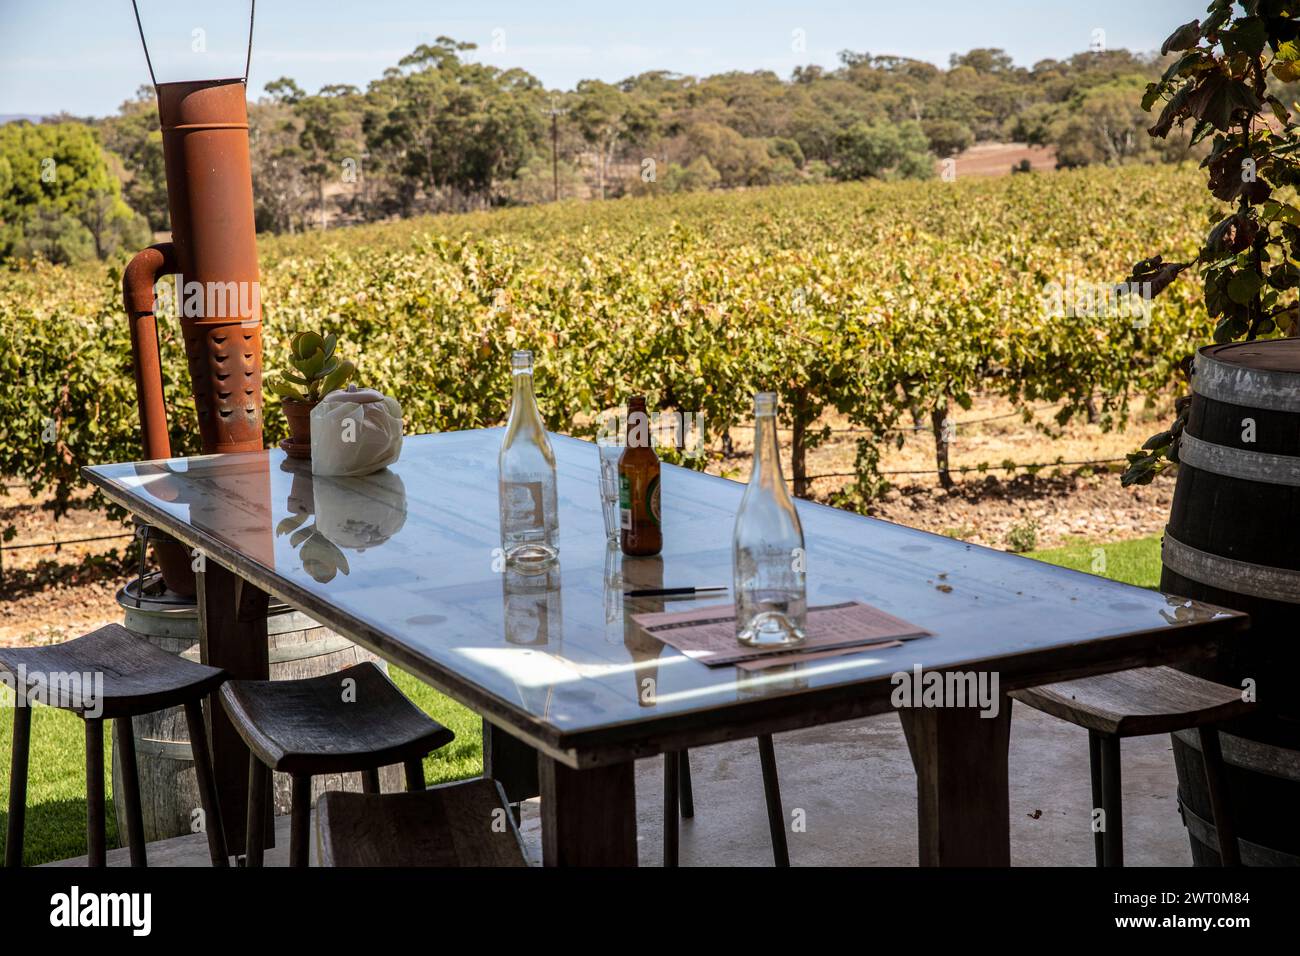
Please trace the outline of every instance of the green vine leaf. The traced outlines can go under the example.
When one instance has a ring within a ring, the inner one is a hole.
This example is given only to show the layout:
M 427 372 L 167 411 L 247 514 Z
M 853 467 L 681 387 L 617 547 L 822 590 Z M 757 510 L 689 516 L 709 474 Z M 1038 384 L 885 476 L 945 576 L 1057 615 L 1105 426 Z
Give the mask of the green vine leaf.
M 1227 287 L 1228 296 L 1232 301 L 1242 305 L 1249 305 L 1259 293 L 1264 283 L 1263 277 L 1257 273 L 1249 272 L 1238 272 L 1230 280 Z
M 1245 84 L 1222 73 L 1216 72 L 1205 77 L 1186 99 L 1186 110 L 1192 116 L 1209 123 L 1222 132 L 1229 130 L 1239 113 L 1259 113 L 1261 102 Z
M 1256 16 L 1248 16 L 1236 21 L 1232 29 L 1221 33 L 1220 38 L 1225 50 L 1230 54 L 1244 54 L 1251 57 L 1256 57 L 1261 53 L 1268 40 L 1267 30 L 1263 18 Z

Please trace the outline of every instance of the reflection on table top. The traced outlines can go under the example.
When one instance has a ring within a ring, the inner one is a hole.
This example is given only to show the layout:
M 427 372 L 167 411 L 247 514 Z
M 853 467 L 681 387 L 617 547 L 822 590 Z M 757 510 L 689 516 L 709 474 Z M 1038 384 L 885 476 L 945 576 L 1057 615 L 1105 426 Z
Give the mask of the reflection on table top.
M 1056 678 L 1050 672 L 1100 670 L 1123 653 L 1194 645 L 1245 625 L 1240 615 L 807 502 L 798 503 L 807 543 L 809 604 L 864 600 L 935 634 L 899 647 L 747 673 L 733 667 L 709 668 L 646 636 L 629 618 L 635 612 L 690 608 L 696 602 L 622 598 L 624 588 L 731 584 L 731 531 L 743 484 L 667 465 L 661 475 L 665 549 L 659 558 L 626 558 L 606 549 L 597 486 L 597 446 L 553 435 L 558 467 L 561 555 L 551 573 L 533 577 L 500 572 L 496 471 L 500 429 L 408 437 L 396 465 L 366 478 L 313 478 L 309 462 L 289 459 L 280 451 L 89 467 L 85 475 L 112 499 L 270 591 L 461 699 L 560 748 L 605 729 L 717 714 L 750 701 L 801 696 L 811 708 L 825 691 L 889 695 L 888 675 L 914 667 L 998 669 L 1004 688 Z

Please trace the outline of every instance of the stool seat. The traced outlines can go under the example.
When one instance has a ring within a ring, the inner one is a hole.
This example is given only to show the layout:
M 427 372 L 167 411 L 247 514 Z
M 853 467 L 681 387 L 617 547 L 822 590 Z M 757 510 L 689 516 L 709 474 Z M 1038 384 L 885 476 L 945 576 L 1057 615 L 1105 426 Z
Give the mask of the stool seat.
M 1120 758 L 1121 738 L 1197 729 L 1204 757 L 1206 782 L 1212 807 L 1221 863 L 1226 866 L 1240 865 L 1240 857 L 1230 805 L 1230 795 L 1216 724 L 1252 712 L 1255 702 L 1242 700 L 1242 691 L 1164 666 L 1130 670 L 1009 692 L 1012 699 L 1088 730 L 1095 858 L 1098 866 L 1123 866 L 1123 818 Z
M 228 867 L 223 825 L 212 770 L 202 701 L 226 679 L 225 671 L 173 656 L 116 624 L 109 624 L 81 637 L 59 645 L 29 648 L 0 648 L 0 670 L 14 674 L 20 697 L 15 707 L 5 866 L 21 866 L 23 853 L 32 704 L 40 703 L 74 713 L 84 722 L 86 765 L 87 860 L 91 866 L 105 866 L 107 853 L 103 748 L 105 719 L 116 721 L 121 793 L 125 809 L 127 838 L 132 866 L 147 866 L 147 859 L 133 717 L 173 707 L 183 707 L 189 734 L 212 865 Z
M 352 772 L 419 759 L 454 739 L 454 734 L 413 705 L 376 665 L 368 661 L 338 672 L 307 679 L 287 681 L 236 680 L 223 684 L 220 693 L 224 707 L 245 743 L 261 763 L 274 770 L 297 775 L 316 775 Z
M 102 717 L 110 719 L 150 713 L 199 699 L 215 690 L 225 679 L 224 671 L 175 656 L 138 637 L 117 624 L 109 624 L 72 641 L 44 647 L 0 648 L 0 669 L 25 677 L 26 695 L 46 705 L 82 714 L 102 704 Z M 94 681 L 102 674 L 103 688 L 82 686 L 77 694 L 70 695 L 76 679 L 72 675 L 82 675 Z
M 1012 698 L 1058 718 L 1101 733 L 1117 737 L 1147 736 L 1212 725 L 1249 713 L 1254 707 L 1254 703 L 1243 700 L 1239 689 L 1216 683 L 1164 666 L 1135 669 L 1010 692 Z
M 518 867 L 526 865 L 523 845 L 503 790 L 495 780 L 480 778 L 435 787 L 425 791 L 377 795 L 346 792 L 323 793 L 317 804 L 318 863 L 322 866 L 355 867 Z

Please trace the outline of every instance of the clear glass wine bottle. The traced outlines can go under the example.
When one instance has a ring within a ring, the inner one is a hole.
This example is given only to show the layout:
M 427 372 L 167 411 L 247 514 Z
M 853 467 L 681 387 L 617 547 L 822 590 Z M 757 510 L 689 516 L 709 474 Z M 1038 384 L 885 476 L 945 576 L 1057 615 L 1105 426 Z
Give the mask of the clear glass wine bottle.
M 758 647 L 794 647 L 804 642 L 807 610 L 804 539 L 800 520 L 781 472 L 776 416 L 777 401 L 775 393 L 760 393 L 755 396 L 755 433 L 753 470 L 737 514 L 733 538 L 733 568 L 737 639 L 741 644 Z
M 533 384 L 533 357 L 531 351 L 515 351 L 512 356 L 513 395 L 511 407 L 499 455 L 499 496 L 501 545 L 507 566 L 524 572 L 545 570 L 559 555 L 556 463 L 535 398 Z

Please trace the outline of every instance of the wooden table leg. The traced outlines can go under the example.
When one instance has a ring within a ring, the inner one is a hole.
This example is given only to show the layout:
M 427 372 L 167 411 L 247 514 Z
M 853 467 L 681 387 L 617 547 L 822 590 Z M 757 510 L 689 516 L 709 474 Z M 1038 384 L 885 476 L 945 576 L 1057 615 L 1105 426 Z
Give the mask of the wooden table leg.
M 482 729 L 484 776 L 495 780 L 500 783 L 510 803 L 514 804 L 540 795 L 538 753 L 534 748 L 484 719 Z
M 679 809 L 680 787 L 680 764 L 678 752 L 667 751 L 663 755 L 664 770 L 663 857 L 663 866 L 667 868 L 677 867 L 679 863 L 679 840 L 680 832 Z
M 225 669 L 232 679 L 269 679 L 269 655 L 267 635 L 268 594 L 215 562 L 208 559 L 197 576 L 201 659 L 203 663 Z M 210 747 L 215 784 L 228 848 L 241 847 L 246 844 L 245 827 L 248 800 L 250 752 L 227 717 L 217 697 L 213 695 L 207 708 L 210 724 Z M 268 813 L 266 846 L 273 846 L 273 815 Z M 268 774 L 266 800 L 271 798 Z
M 918 780 L 918 815 L 919 861 L 921 866 L 1010 866 L 1009 825 L 1008 760 L 1011 701 L 1004 697 L 996 717 L 981 717 L 978 708 L 907 708 L 899 712 Z
M 634 764 L 630 762 L 577 771 L 542 755 L 539 760 L 543 838 L 543 860 L 545 866 L 637 866 L 636 807 L 634 780 Z

